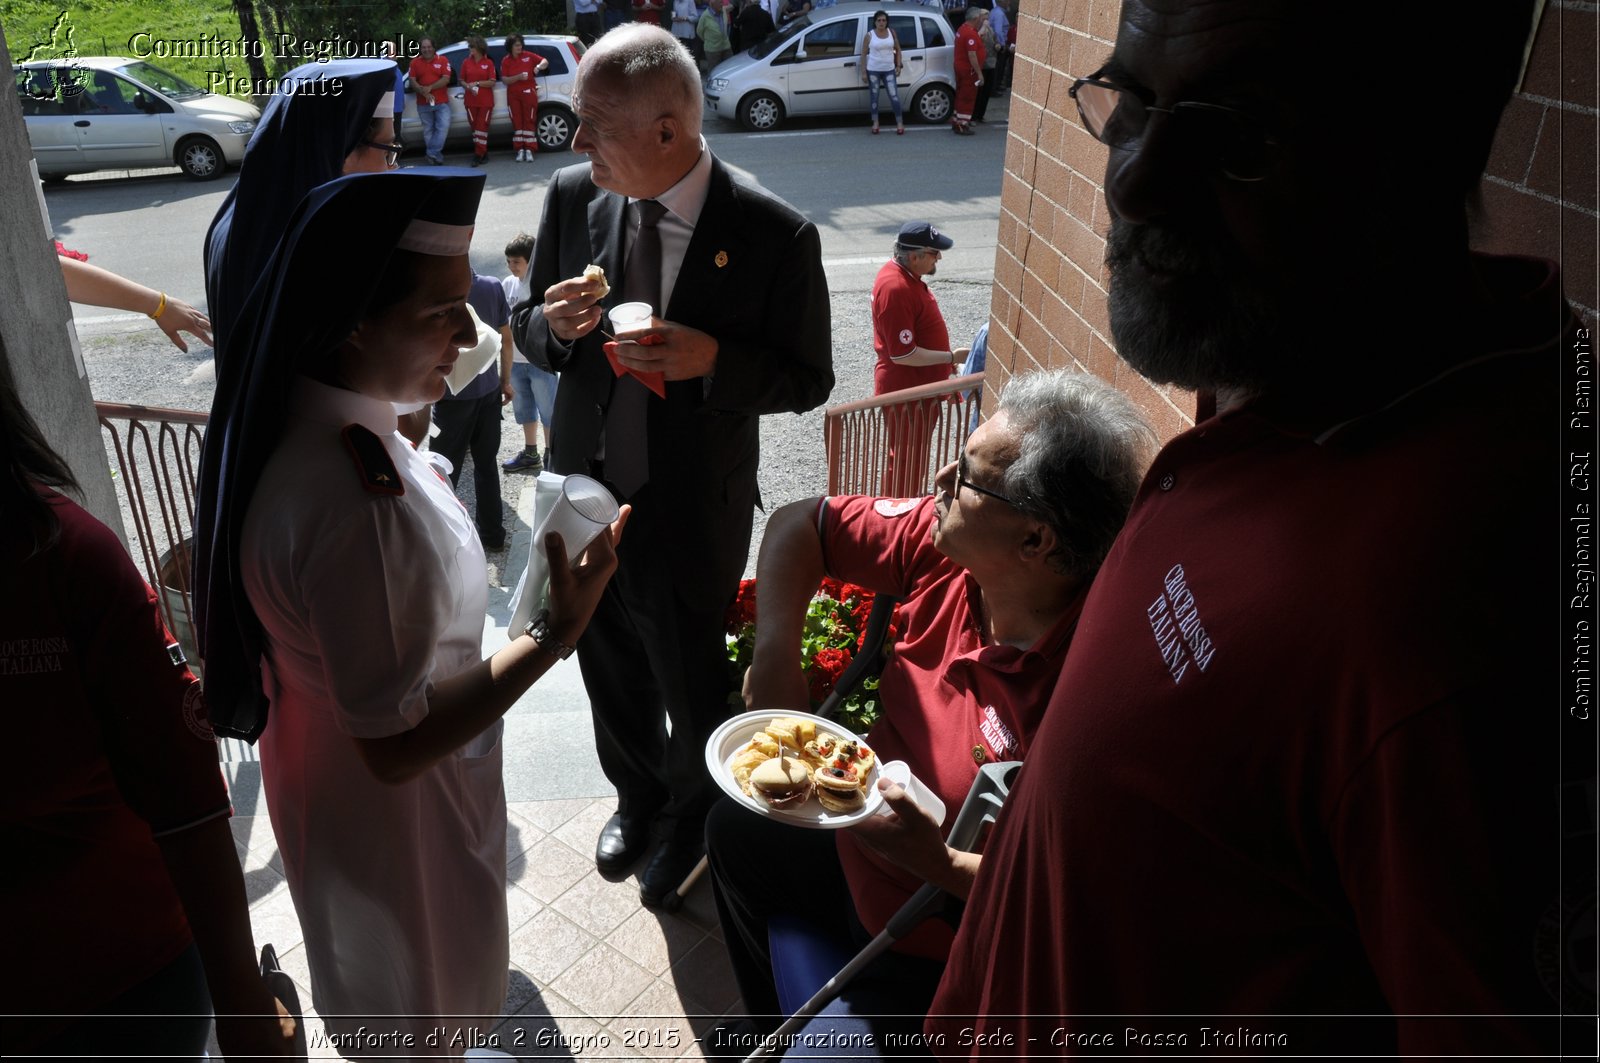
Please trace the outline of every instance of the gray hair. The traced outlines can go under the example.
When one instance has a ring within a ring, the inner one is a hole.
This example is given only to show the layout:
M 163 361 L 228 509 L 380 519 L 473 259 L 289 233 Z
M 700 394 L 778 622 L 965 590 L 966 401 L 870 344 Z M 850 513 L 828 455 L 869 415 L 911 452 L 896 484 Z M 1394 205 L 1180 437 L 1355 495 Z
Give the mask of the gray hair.
M 894 261 L 903 266 L 907 266 L 907 261 L 910 254 L 920 249 L 901 244 L 897 240 L 892 246 L 891 255 Z
M 965 21 L 969 23 L 975 22 L 988 13 L 987 9 L 977 6 L 972 6 L 967 9 L 965 13 Z
M 1088 579 L 1099 569 L 1126 518 L 1156 445 L 1156 435 L 1130 400 L 1116 388 L 1092 375 L 1050 369 L 1013 377 L 1000 394 L 998 409 L 1007 415 L 1007 429 L 1018 440 L 1018 456 L 1003 473 L 1001 489 L 1023 512 L 1049 525 L 1057 534 L 1058 548 L 1051 558 L 1061 572 Z
M 631 105 L 640 120 L 647 122 L 666 114 L 676 117 L 690 135 L 699 136 L 705 102 L 699 72 L 692 55 L 674 35 L 652 24 L 634 22 L 621 25 L 603 35 L 585 54 L 578 65 L 581 78 L 605 77 L 626 88 Z

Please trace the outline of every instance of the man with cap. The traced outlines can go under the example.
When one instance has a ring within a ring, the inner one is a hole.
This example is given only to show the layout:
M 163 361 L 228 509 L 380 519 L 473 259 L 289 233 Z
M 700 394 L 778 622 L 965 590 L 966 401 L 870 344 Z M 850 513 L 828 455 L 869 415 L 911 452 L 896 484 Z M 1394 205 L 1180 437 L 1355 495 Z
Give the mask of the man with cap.
M 513 331 L 531 361 L 561 371 L 550 464 L 554 472 L 593 474 L 636 508 L 628 558 L 578 649 L 602 766 L 618 793 L 617 811 L 601 832 L 595 859 L 603 874 L 623 875 L 643 856 L 652 830 L 662 842 L 641 876 L 641 900 L 648 906 L 664 902 L 700 859 L 705 815 L 719 790 L 704 770 L 703 743 L 728 712 L 730 688 L 723 617 L 745 568 L 758 503 L 759 415 L 810 410 L 825 400 L 833 384 L 829 299 L 816 228 L 789 206 L 735 178 L 710 152 L 700 134 L 704 95 L 692 58 L 672 34 L 648 24 L 629 24 L 604 35 L 579 66 L 575 102 L 580 124 L 572 146 L 591 161 L 556 172 L 547 193 L 528 283 L 537 300 L 516 310 Z M 648 324 L 624 330 L 602 317 L 613 305 L 645 301 L 656 311 Z M 587 271 L 590 263 L 605 269 L 604 281 Z
M 345 1053 L 424 1042 L 437 1025 L 452 1033 L 503 1006 L 507 979 L 506 823 L 500 741 L 501 715 L 577 641 L 615 565 L 612 536 L 603 534 L 574 571 L 553 536 L 551 606 L 487 661 L 480 652 L 487 597 L 484 554 L 471 521 L 443 478 L 397 431 L 396 404 L 436 402 L 461 349 L 477 335 L 467 307 L 471 229 L 484 182 L 482 174 L 407 172 L 344 177 L 313 190 L 292 218 L 247 307 L 253 325 L 222 364 L 204 451 L 197 514 L 196 602 L 212 724 L 219 733 L 260 739 L 262 782 L 287 882 L 303 932 L 314 1006 Z M 358 231 L 371 268 L 351 272 L 339 252 Z
M 951 349 L 946 324 L 934 296 L 922 278 L 934 275 L 942 252 L 953 247 L 953 240 L 928 221 L 911 221 L 901 227 L 888 262 L 880 270 L 874 282 L 871 307 L 875 356 L 874 394 L 880 395 L 946 379 L 967 356 L 967 348 Z M 936 404 L 933 400 L 887 407 L 885 414 L 890 445 L 882 493 L 888 496 L 922 494 Z

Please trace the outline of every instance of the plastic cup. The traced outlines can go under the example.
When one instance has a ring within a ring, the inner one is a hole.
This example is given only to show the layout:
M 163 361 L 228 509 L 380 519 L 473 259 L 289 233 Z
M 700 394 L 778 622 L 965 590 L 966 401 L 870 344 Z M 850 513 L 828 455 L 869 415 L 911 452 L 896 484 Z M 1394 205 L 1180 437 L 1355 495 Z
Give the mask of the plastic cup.
M 917 805 L 929 813 L 941 826 L 947 813 L 946 805 L 922 781 L 913 775 L 905 761 L 897 761 L 886 762 L 880 768 L 880 776 L 902 786 Z M 885 815 L 894 811 L 885 802 L 876 814 Z
M 613 332 L 620 332 L 643 327 L 648 324 L 653 314 L 653 306 L 646 302 L 626 302 L 613 307 L 608 311 Z
M 608 526 L 618 518 L 619 510 L 617 502 L 604 485 L 588 476 L 575 474 L 566 476 L 551 510 L 533 534 L 534 548 L 545 557 L 545 539 L 551 531 L 560 534 L 572 564 L 576 565 L 587 546 Z

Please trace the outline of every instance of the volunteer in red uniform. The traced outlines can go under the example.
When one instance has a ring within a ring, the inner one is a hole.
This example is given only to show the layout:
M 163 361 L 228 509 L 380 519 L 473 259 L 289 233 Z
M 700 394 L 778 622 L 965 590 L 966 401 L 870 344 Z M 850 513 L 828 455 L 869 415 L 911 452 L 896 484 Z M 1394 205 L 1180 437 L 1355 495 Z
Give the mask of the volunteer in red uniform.
M 451 72 L 449 61 L 437 54 L 431 39 L 423 38 L 418 41 L 418 55 L 412 59 L 408 69 L 408 76 L 416 101 L 416 114 L 422 126 L 426 157 L 431 165 L 444 165 L 443 150 L 450 122 L 450 112 L 447 95 Z
M 469 54 L 462 64 L 458 79 L 464 90 L 464 105 L 473 135 L 474 157 L 472 166 L 481 166 L 486 162 L 488 146 L 488 128 L 494 101 L 495 65 L 488 55 L 487 44 L 482 36 L 468 37 Z
M 745 693 L 749 704 L 777 712 L 809 710 L 809 694 L 796 651 L 808 603 L 824 573 L 902 598 L 899 635 L 879 689 L 884 714 L 866 737 L 881 763 L 901 758 L 947 806 L 950 825 L 982 763 L 1023 758 L 1067 653 L 1087 588 L 1130 506 L 1155 439 L 1126 398 L 1091 376 L 1056 371 L 1015 378 L 1002 394 L 998 412 L 969 438 L 962 459 L 940 471 L 937 496 L 918 500 L 851 496 L 796 502 L 772 515 L 757 564 L 761 622 Z M 949 850 L 935 827 L 906 834 L 925 818 L 888 816 L 831 835 L 784 825 L 723 800 L 707 820 L 708 849 L 724 935 L 745 1005 L 759 1027 L 770 1027 L 777 1004 L 767 943 L 767 918 L 797 903 L 822 927 L 848 938 L 854 923 L 875 934 L 926 879 L 962 894 L 977 858 Z M 903 938 L 821 1018 L 837 1034 L 864 1015 L 899 1015 L 917 1029 L 953 940 L 950 926 L 934 919 Z M 774 852 L 805 874 L 780 877 L 749 854 Z M 816 1036 L 806 1045 L 845 1044 L 859 1054 L 862 1039 Z M 905 1026 L 902 1019 L 870 1020 L 875 1035 Z M 891 789 L 885 799 L 898 808 L 903 795 Z
M 874 283 L 871 307 L 875 353 L 874 394 L 883 394 L 947 379 L 968 353 L 968 348 L 950 349 L 947 328 L 936 301 L 922 278 L 935 274 L 941 253 L 953 247 L 953 241 L 929 222 L 906 222 L 897 236 L 890 261 L 881 268 Z M 911 404 L 885 407 L 885 419 L 889 442 L 881 493 L 887 496 L 904 497 L 923 494 L 937 402 L 926 400 Z
M 511 112 L 514 158 L 518 162 L 532 162 L 538 147 L 536 131 L 538 98 L 535 76 L 548 68 L 548 60 L 526 50 L 524 38 L 519 33 L 507 37 L 507 53 L 501 64 L 501 78 L 506 86 L 507 101 Z
M 978 25 L 986 14 L 983 8 L 974 6 L 967 9 L 965 22 L 957 29 L 954 62 L 956 86 L 957 91 L 952 122 L 953 132 L 962 135 L 972 135 L 971 125 L 979 87 L 983 84 L 986 51 L 978 32 Z

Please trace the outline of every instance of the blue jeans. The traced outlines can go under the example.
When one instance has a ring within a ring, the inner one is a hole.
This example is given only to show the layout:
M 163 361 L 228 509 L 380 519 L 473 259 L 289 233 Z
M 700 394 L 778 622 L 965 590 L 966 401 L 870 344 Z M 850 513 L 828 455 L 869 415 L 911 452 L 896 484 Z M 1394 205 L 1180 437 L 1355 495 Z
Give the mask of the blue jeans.
M 451 116 L 449 104 L 440 104 L 418 105 L 416 112 L 422 127 L 426 155 L 432 159 L 441 159 Z
M 887 90 L 888 97 L 892 105 L 897 126 L 903 125 L 902 110 L 898 94 L 897 77 L 895 71 L 876 71 L 868 70 L 870 97 L 870 112 L 873 124 L 877 126 L 879 117 L 879 87 Z
M 515 420 L 522 425 L 542 422 L 548 431 L 551 424 L 558 385 L 558 376 L 526 362 L 513 362 L 511 369 L 511 379 L 513 387 L 513 412 Z

